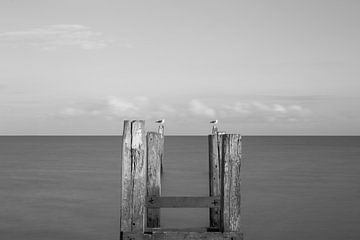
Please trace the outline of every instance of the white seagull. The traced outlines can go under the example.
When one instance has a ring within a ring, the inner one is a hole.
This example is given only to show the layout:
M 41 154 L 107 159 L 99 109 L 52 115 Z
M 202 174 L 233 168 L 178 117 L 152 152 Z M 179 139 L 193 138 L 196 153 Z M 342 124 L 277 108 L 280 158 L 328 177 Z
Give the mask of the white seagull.
M 213 124 L 212 130 L 212 134 L 217 134 L 218 133 L 218 129 L 216 124 L 218 123 L 218 120 L 213 120 L 209 122 L 212 124 Z
M 164 135 L 164 125 L 163 124 L 165 123 L 165 119 L 161 119 L 154 122 L 159 124 L 158 131 L 158 133 L 161 133 L 159 134 Z

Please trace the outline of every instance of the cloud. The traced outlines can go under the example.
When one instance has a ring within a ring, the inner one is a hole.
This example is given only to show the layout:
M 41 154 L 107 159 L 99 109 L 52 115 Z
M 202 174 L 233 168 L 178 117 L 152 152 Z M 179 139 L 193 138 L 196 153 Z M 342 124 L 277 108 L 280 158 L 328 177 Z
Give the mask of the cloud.
M 164 113 L 176 113 L 176 109 L 172 106 L 167 104 L 162 104 L 159 106 L 159 110 Z
M 55 50 L 61 47 L 78 47 L 85 50 L 99 49 L 107 47 L 112 41 L 103 38 L 103 32 L 94 31 L 89 27 L 81 25 L 71 24 L 61 24 L 57 25 L 52 25 L 41 28 L 35 28 L 19 31 L 4 32 L 0 33 L 0 43 L 17 47 L 22 46 L 30 46 L 37 47 L 43 50 Z
M 224 105 L 223 117 L 232 117 L 237 116 L 244 119 L 249 119 L 253 120 L 255 119 L 260 120 L 264 120 L 272 122 L 277 121 L 286 121 L 293 122 L 303 120 L 311 114 L 310 110 L 299 105 L 294 104 L 292 105 L 287 105 L 276 103 L 269 104 L 257 101 L 250 102 L 238 102 L 232 105 Z
M 222 119 L 222 121 L 265 122 L 288 122 L 290 123 L 309 120 L 312 115 L 312 111 L 302 105 L 296 104 L 286 104 L 275 102 L 249 101 L 240 101 L 228 104 L 214 103 L 210 107 L 198 99 L 192 99 L 187 105 L 165 102 L 167 103 L 153 101 L 144 96 L 139 96 L 126 99 L 112 96 L 107 97 L 74 104 L 63 109 L 59 114 L 64 117 L 77 117 L 81 116 L 94 117 L 102 117 L 108 119 L 115 119 L 138 118 L 151 120 L 160 118 L 173 119 L 187 119 L 191 116 L 201 118 L 207 118 L 212 119 L 216 117 Z
M 138 111 L 138 107 L 133 103 L 114 97 L 108 97 L 104 105 L 106 110 L 106 107 L 110 112 L 111 113 L 117 116 L 121 116 L 127 114 L 132 115 L 136 113 Z
M 200 101 L 196 99 L 192 99 L 189 105 L 189 109 L 192 114 L 197 115 L 209 117 L 214 117 L 216 113 L 214 109 L 207 106 Z
M 135 103 L 112 96 L 110 96 L 105 98 L 77 104 L 77 106 L 68 107 L 61 111 L 61 115 L 68 116 L 82 116 L 87 115 L 94 116 L 117 117 L 127 117 L 136 116 L 140 109 Z
M 215 115 L 215 110 L 206 106 L 198 100 L 195 99 L 191 101 L 189 106 L 180 104 L 173 104 L 159 100 L 151 100 L 147 97 L 143 96 L 138 96 L 130 98 L 122 98 L 114 96 L 107 96 L 107 97 L 78 102 L 66 107 L 59 111 L 57 116 L 72 118 L 75 117 L 102 117 L 108 119 L 121 119 L 130 118 L 153 119 L 165 118 L 170 119 L 187 118 L 191 115 L 204 116 L 213 118 Z
M 144 96 L 136 96 L 134 99 L 137 104 L 142 105 L 148 105 L 150 101 L 149 98 L 148 98 Z
M 67 107 L 60 111 L 60 116 L 67 117 L 92 116 L 92 117 L 99 116 L 104 117 L 108 119 L 129 118 L 155 118 L 175 115 L 175 111 L 172 106 L 160 104 L 151 104 L 150 99 L 144 96 L 137 96 L 130 99 L 125 99 L 114 96 L 110 96 L 102 98 L 74 104 L 71 106 Z

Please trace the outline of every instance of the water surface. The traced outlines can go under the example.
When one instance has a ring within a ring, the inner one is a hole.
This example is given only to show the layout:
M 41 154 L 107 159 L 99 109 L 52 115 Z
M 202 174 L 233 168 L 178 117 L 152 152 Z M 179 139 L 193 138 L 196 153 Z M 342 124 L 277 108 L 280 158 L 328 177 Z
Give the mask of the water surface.
M 91 239 L 117 240 L 119 235 L 120 177 L 121 166 L 120 157 L 121 137 L 0 137 L 0 240 L 48 240 L 67 239 L 65 240 Z M 279 239 L 325 239 L 360 239 L 360 161 L 360 137 L 243 137 L 242 187 L 242 225 L 246 240 Z M 194 196 L 208 195 L 208 172 L 207 137 L 167 137 L 165 144 L 163 195 Z M 164 209 L 161 218 L 164 227 L 192 227 L 208 225 L 208 211 L 204 209 Z

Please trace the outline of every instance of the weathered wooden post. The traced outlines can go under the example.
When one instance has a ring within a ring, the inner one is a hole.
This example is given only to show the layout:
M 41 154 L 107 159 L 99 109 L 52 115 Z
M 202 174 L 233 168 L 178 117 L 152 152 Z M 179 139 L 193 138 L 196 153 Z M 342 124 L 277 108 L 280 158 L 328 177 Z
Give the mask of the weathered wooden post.
M 219 229 L 222 232 L 240 232 L 240 206 L 241 200 L 240 187 L 241 181 L 240 177 L 241 155 L 241 136 L 238 134 L 216 134 L 208 136 L 209 144 L 209 184 L 210 196 L 220 196 L 221 201 L 221 205 L 220 209 L 210 209 L 210 227 Z
M 241 182 L 240 174 L 241 160 L 241 136 L 238 134 L 224 134 L 223 137 L 222 149 L 223 161 L 221 169 L 221 184 L 222 188 L 221 193 L 222 200 L 221 202 L 223 211 L 221 215 L 221 231 L 228 232 L 240 232 L 240 210 L 241 196 L 240 192 L 241 188 L 240 186 Z
M 158 128 L 158 132 L 160 136 L 161 139 L 160 144 L 160 148 L 159 150 L 161 154 L 160 165 L 161 170 L 160 171 L 161 175 L 163 172 L 163 156 L 162 158 L 164 151 L 164 125 L 162 124 L 160 124 Z
M 214 134 L 208 136 L 209 146 L 209 196 L 221 196 L 221 169 L 223 160 L 222 149 L 222 135 Z M 210 228 L 220 230 L 220 222 L 221 208 L 209 208 L 209 216 Z
M 164 137 L 162 133 L 150 132 L 147 135 L 147 149 L 148 153 L 147 154 L 148 158 L 147 175 L 147 196 L 151 198 L 154 197 L 159 197 L 161 194 L 161 180 L 162 162 L 164 150 Z M 147 227 L 152 228 L 160 228 L 160 208 L 147 208 Z
M 145 122 L 141 120 L 132 121 L 126 120 L 124 122 L 123 142 L 122 153 L 122 188 L 121 211 L 121 221 L 120 232 L 128 232 L 139 233 L 144 231 L 144 217 L 145 209 L 146 187 L 146 174 L 147 170 L 146 155 L 147 154 L 146 147 Z

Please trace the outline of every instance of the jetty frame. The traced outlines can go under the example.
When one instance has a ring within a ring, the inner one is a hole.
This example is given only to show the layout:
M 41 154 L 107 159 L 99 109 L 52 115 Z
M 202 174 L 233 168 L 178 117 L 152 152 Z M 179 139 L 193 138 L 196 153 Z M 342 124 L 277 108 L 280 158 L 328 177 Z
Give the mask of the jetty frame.
M 197 197 L 181 197 L 161 196 L 161 179 L 164 151 L 164 137 L 163 132 L 145 132 L 145 120 L 125 120 L 123 130 L 122 157 L 122 170 L 121 181 L 122 189 L 120 223 L 120 239 L 135 240 L 163 240 L 167 239 L 174 240 L 190 240 L 201 239 L 218 240 L 222 239 L 237 240 L 243 240 L 243 235 L 240 230 L 240 206 L 241 200 L 240 187 L 241 181 L 240 177 L 241 157 L 241 134 L 214 134 L 208 136 L 209 152 L 209 196 Z M 209 227 L 198 229 L 165 229 L 160 227 L 160 208 L 209 208 Z

